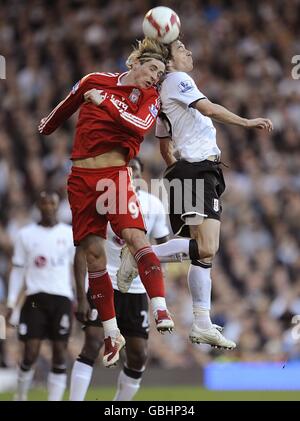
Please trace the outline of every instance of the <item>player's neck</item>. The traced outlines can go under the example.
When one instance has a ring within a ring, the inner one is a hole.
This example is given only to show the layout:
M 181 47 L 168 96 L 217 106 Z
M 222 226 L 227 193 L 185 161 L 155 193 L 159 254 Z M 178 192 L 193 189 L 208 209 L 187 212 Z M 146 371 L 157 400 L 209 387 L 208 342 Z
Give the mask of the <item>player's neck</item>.
M 43 219 L 37 224 L 40 225 L 44 227 L 52 227 L 58 224 L 58 223 L 57 219 Z
M 126 73 L 119 79 L 119 81 L 120 85 L 124 86 L 128 86 L 128 85 L 132 86 L 137 86 L 136 80 L 132 72 L 130 71 Z

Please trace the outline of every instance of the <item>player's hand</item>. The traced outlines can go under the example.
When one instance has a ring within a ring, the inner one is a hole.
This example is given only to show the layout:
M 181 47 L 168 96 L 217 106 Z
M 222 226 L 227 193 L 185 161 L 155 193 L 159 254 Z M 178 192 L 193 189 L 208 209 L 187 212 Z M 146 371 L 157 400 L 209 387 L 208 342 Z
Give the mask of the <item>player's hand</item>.
M 251 119 L 247 120 L 247 128 L 255 128 L 263 130 L 268 130 L 266 131 L 271 132 L 273 129 L 273 125 L 271 120 L 266 118 L 257 118 L 255 119 Z
M 88 300 L 85 298 L 81 298 L 83 299 L 78 300 L 77 309 L 75 313 L 75 316 L 78 321 L 82 323 L 84 323 L 89 320 L 90 308 L 90 306 Z
M 102 90 L 98 90 L 94 88 L 85 93 L 84 95 L 84 99 L 86 103 L 89 102 L 93 103 L 93 104 L 98 106 L 104 101 L 105 97 Z

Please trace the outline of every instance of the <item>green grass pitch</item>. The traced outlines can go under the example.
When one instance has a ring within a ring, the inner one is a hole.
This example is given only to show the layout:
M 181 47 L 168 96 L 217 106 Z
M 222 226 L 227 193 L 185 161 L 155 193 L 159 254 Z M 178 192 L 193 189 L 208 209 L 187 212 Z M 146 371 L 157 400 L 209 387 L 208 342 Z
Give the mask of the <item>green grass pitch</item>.
M 300 401 L 300 395 L 299 391 L 211 391 L 196 387 L 184 387 L 142 387 L 136 396 L 135 401 L 257 401 Z M 115 388 L 99 388 L 95 389 L 91 388 L 88 392 L 86 400 L 93 401 L 111 401 L 115 392 Z M 47 400 L 47 390 L 39 389 L 34 389 L 29 394 L 29 400 L 36 401 Z M 12 400 L 13 393 L 4 393 L 0 395 L 0 401 L 8 400 Z M 68 400 L 68 393 L 65 393 L 65 400 Z

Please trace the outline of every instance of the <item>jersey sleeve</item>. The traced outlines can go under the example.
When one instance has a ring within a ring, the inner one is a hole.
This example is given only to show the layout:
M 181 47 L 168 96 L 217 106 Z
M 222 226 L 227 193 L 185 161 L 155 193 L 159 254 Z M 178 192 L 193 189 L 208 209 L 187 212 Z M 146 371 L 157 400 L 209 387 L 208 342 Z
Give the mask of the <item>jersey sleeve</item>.
M 169 229 L 167 223 L 166 217 L 166 213 L 162 202 L 159 200 L 157 200 L 156 213 L 156 218 L 155 223 L 152 230 L 150 234 L 152 238 L 157 239 L 162 238 L 169 235 Z
M 19 233 L 14 246 L 14 252 L 13 256 L 12 261 L 13 266 L 21 267 L 25 267 L 26 265 L 27 254 L 25 246 L 23 237 L 21 233 Z
M 115 101 L 111 101 L 116 109 L 117 109 L 119 118 L 119 122 L 128 129 L 138 134 L 143 137 L 153 126 L 157 117 L 159 110 L 159 99 L 158 94 L 154 93 L 152 94 L 141 103 L 136 113 L 132 113 L 125 110 Z
M 171 134 L 168 130 L 162 117 L 159 116 L 156 121 L 155 136 L 158 138 L 163 138 L 170 137 L 171 135 Z
M 80 106 L 84 101 L 84 93 L 93 87 L 93 74 L 89 74 L 84 77 L 74 85 L 71 91 L 66 98 L 57 105 L 50 113 L 47 117 L 42 120 L 39 126 L 39 132 L 44 135 L 49 135 L 52 133 L 64 122 L 73 114 L 75 113 Z
M 177 101 L 187 106 L 189 106 L 198 100 L 202 99 L 206 99 L 206 96 L 199 90 L 194 81 L 189 75 L 183 72 L 177 72 L 172 79 L 170 86 L 169 93 L 169 98 L 173 100 Z

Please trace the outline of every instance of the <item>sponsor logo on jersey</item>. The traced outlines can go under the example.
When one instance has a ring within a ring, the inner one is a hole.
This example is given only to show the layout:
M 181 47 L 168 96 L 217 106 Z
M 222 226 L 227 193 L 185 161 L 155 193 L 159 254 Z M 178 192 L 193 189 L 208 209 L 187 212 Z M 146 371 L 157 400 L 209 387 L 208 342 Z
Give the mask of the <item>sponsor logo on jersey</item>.
M 151 104 L 149 108 L 149 110 L 151 114 L 154 118 L 156 118 L 158 114 L 158 110 L 154 104 Z
M 181 93 L 185 93 L 193 89 L 194 88 L 192 82 L 189 80 L 184 80 L 186 81 L 181 81 L 178 86 Z
M 129 96 L 129 100 L 134 104 L 136 104 L 138 101 L 141 93 L 139 89 L 135 88 L 134 88 Z
M 217 199 L 213 199 L 213 208 L 215 212 L 218 212 L 219 210 L 219 200 Z
M 72 94 L 75 94 L 78 89 L 80 85 L 80 81 L 79 81 L 72 87 L 72 91 L 71 89 Z
M 39 268 L 41 268 L 45 266 L 46 266 L 47 262 L 47 259 L 43 256 L 37 256 L 34 261 L 35 266 Z

